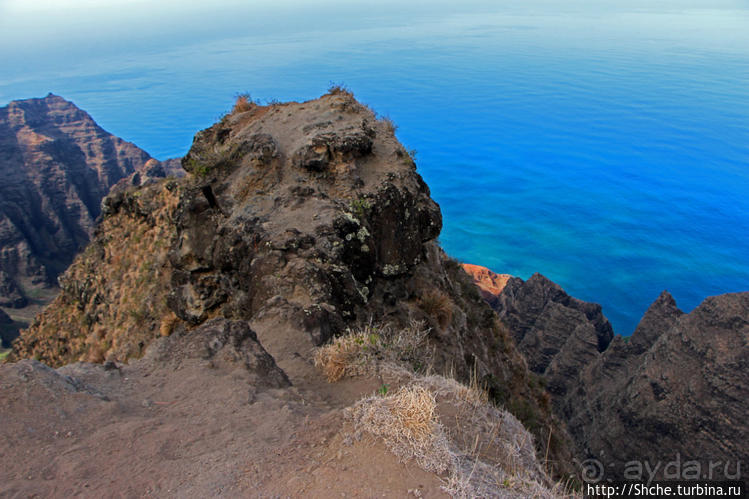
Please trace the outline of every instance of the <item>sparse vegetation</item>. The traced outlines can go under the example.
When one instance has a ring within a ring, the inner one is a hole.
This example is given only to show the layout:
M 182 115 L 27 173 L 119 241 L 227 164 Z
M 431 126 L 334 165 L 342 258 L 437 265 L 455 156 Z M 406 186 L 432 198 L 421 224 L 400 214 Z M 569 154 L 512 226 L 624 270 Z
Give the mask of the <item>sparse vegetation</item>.
M 19 358 L 35 356 L 51 366 L 82 360 L 100 363 L 111 355 L 122 361 L 142 355 L 145 347 L 152 338 L 166 331 L 166 324 L 162 330 L 163 317 L 169 317 L 165 299 L 153 299 L 168 295 L 171 275 L 166 264 L 168 250 L 175 232 L 171 219 L 179 198 L 178 191 L 167 189 L 163 183 L 154 185 L 147 190 L 141 189 L 139 196 L 129 196 L 124 206 L 131 206 L 103 219 L 99 228 L 105 236 L 93 241 L 60 279 L 61 291 L 51 306 L 38 315 L 29 329 L 14 346 Z
M 387 360 L 413 363 L 418 360 L 421 365 L 427 365 L 429 355 L 427 350 L 423 348 L 429 331 L 422 322 L 414 321 L 406 328 L 398 329 L 388 325 L 382 326 L 367 325 L 355 331 L 348 330 L 347 334 L 336 339 L 331 343 L 318 349 L 315 355 L 315 365 L 322 370 L 329 382 L 335 382 L 346 376 L 352 377 L 371 373 L 378 360 Z
M 328 88 L 327 93 L 329 95 L 344 95 L 353 96 L 353 94 L 349 88 L 345 84 L 341 83 L 336 83 L 331 81 Z
M 437 289 L 430 289 L 419 298 L 418 303 L 421 309 L 443 329 L 451 322 L 453 313 L 452 303 L 448 295 Z
M 379 117 L 380 121 L 384 123 L 389 133 L 394 135 L 398 128 L 398 127 L 395 123 L 390 117 L 386 116 L 381 116 L 383 117 Z
M 445 490 L 455 497 L 560 497 L 565 492 L 553 486 L 536 458 L 533 437 L 511 413 L 492 404 L 488 393 L 481 384 L 475 369 L 468 387 L 449 377 L 423 373 L 413 373 L 401 353 L 413 351 L 413 346 L 418 344 L 420 352 L 429 351 L 425 348 L 426 330 L 422 323 L 416 327 L 412 324 L 408 332 L 398 332 L 389 326 L 384 328 L 371 325 L 334 340 L 331 344 L 318 349 L 315 361 L 331 383 L 346 376 L 377 375 L 382 382 L 376 394 L 362 399 L 347 410 L 347 417 L 354 425 L 354 438 L 360 438 L 365 433 L 381 438 L 388 448 L 402 460 L 412 460 L 425 470 L 447 474 Z
M 367 213 L 371 208 L 371 204 L 367 198 L 362 197 L 351 201 L 350 206 L 351 211 L 357 216 L 360 220 L 364 218 Z
M 390 395 L 382 397 L 369 397 L 360 401 L 349 410 L 349 417 L 355 422 L 356 428 L 382 438 L 389 449 L 402 460 L 414 459 L 418 465 L 426 470 L 440 473 L 446 471 L 450 465 L 451 457 L 448 442 L 443 428 L 437 419 L 436 410 L 437 403 L 433 394 L 425 388 L 415 383 L 401 388 Z
M 232 113 L 240 113 L 248 111 L 252 109 L 256 105 L 252 99 L 249 93 L 242 93 L 237 95 L 234 105 L 232 109 Z

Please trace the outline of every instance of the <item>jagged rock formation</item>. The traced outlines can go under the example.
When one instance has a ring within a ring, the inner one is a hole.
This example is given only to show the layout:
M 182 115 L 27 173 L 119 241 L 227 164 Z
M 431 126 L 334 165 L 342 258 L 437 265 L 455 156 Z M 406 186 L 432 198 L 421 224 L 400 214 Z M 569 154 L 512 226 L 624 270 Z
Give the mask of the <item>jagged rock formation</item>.
M 71 263 L 76 253 L 87 244 L 94 228 L 94 222 L 100 212 L 101 200 L 118 181 L 147 166 L 153 170 L 173 168 L 173 162 L 163 166 L 138 147 L 108 133 L 96 124 L 89 115 L 61 97 L 50 94 L 46 98 L 15 101 L 0 109 L 0 206 L 0 306 L 24 307 L 27 302 L 23 289 L 55 285 L 57 275 Z
M 571 298 L 558 286 L 537 273 L 527 281 L 512 278 L 493 301 L 495 308 L 516 339 L 532 370 L 542 375 L 551 394 L 556 414 L 566 423 L 577 447 L 578 457 L 596 459 L 602 468 L 588 470 L 591 476 L 622 479 L 626 476 L 628 462 L 651 467 L 662 464 L 656 475 L 662 479 L 665 465 L 680 460 L 679 469 L 687 462 L 697 462 L 707 474 L 709 463 L 722 462 L 713 471 L 713 478 L 736 478 L 737 463 L 746 463 L 749 458 L 749 426 L 746 419 L 749 407 L 749 293 L 728 294 L 709 298 L 688 315 L 679 310 L 670 294 L 664 291 L 647 311 L 631 338 L 612 337 L 612 331 L 599 306 Z M 629 467 L 630 474 L 637 470 L 634 464 Z
M 510 279 L 497 297 L 495 309 L 513 334 L 519 348 L 528 361 L 529 368 L 534 372 L 545 375 L 550 392 L 555 395 L 563 395 L 570 387 L 570 381 L 579 367 L 595 359 L 601 351 L 605 350 L 613 337 L 612 327 L 602 313 L 600 305 L 585 302 L 569 296 L 557 285 L 540 274 L 535 274 L 526 281 L 514 277 Z
M 749 409 L 749 293 L 727 294 L 708 298 L 689 314 L 683 314 L 666 291 L 650 307 L 628 342 L 619 337 L 592 363 L 580 367 L 576 390 L 570 392 L 559 404 L 559 414 L 565 419 L 581 451 L 605 463 L 608 476 L 623 478 L 629 461 L 670 463 L 680 459 L 683 470 L 685 462 L 696 461 L 706 474 L 711 463 L 722 463 L 713 470 L 713 478 L 741 478 L 736 474 L 738 463 L 749 462 L 749 424 L 746 417 Z
M 190 174 L 186 179 L 151 182 L 141 188 L 121 183 L 103 203 L 103 217 L 93 242 L 61 278 L 62 293 L 15 343 L 12 359 L 34 356 L 55 366 L 80 360 L 122 361 L 142 355 L 155 338 L 200 326 L 218 318 L 248 324 L 294 385 L 303 388 L 321 377 L 312 364 L 313 348 L 353 327 L 371 323 L 388 323 L 398 328 L 420 319 L 431 325 L 432 368 L 468 380 L 472 375 L 487 383 L 495 400 L 511 409 L 535 435 L 542 454 L 548 450 L 551 468 L 570 472 L 566 436 L 551 418 L 549 398 L 530 373 L 510 337 L 456 261 L 449 259 L 434 241 L 441 229 L 441 214 L 409 155 L 394 135 L 392 126 L 345 92 L 334 92 L 314 101 L 263 106 L 252 105 L 236 110 L 211 128 L 198 133 L 182 165 Z

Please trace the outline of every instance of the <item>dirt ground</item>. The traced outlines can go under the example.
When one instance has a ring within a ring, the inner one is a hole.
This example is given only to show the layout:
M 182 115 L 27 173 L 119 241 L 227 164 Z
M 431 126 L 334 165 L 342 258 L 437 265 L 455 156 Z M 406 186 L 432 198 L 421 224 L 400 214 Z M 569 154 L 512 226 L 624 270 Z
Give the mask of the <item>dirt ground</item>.
M 55 371 L 31 359 L 0 366 L 0 421 L 0 497 L 408 497 L 443 497 L 443 478 L 398 461 L 382 444 L 371 438 L 348 439 L 343 409 L 363 396 L 377 391 L 377 380 L 346 380 L 331 386 L 308 362 L 290 354 L 287 361 L 292 387 L 266 388 L 256 385 L 243 367 L 228 368 L 198 357 L 165 363 L 149 355 L 135 362 L 109 369 L 97 364 L 74 364 Z

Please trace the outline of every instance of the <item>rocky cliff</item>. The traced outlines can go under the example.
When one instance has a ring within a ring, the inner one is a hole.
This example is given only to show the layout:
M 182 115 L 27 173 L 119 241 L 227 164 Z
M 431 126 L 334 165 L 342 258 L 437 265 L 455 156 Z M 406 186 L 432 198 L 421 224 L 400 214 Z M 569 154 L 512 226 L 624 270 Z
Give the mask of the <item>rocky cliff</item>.
M 478 287 L 482 297 L 494 309 L 497 305 L 498 297 L 512 276 L 508 274 L 497 274 L 486 268 L 478 265 L 462 263 L 461 266 L 472 278 Z
M 89 115 L 61 97 L 50 94 L 46 98 L 15 101 L 0 109 L 0 207 L 0 306 L 19 308 L 28 304 L 27 294 L 35 288 L 56 285 L 56 278 L 72 261 L 76 253 L 88 243 L 101 208 L 101 200 L 117 182 L 139 170 L 170 170 L 175 163 L 161 164 L 136 146 L 110 134 L 97 125 Z
M 394 128 L 344 91 L 336 90 L 314 101 L 261 106 L 245 102 L 211 128 L 198 133 L 182 163 L 189 177 L 137 185 L 120 184 L 104 201 L 101 222 L 90 245 L 60 279 L 61 293 L 14 345 L 13 360 L 32 356 L 55 367 L 80 360 L 117 364 L 141 357 L 159 337 L 181 337 L 209 324 L 223 328 L 227 324 L 246 324 L 293 386 L 309 397 L 321 391 L 321 375 L 313 363 L 315 349 L 332 339 L 363 330 L 372 332 L 348 346 L 365 353 L 386 350 L 411 373 L 449 373 L 463 381 L 486 386 L 495 402 L 511 411 L 534 433 L 536 445 L 548 468 L 560 473 L 572 471 L 566 434 L 551 416 L 549 398 L 528 369 L 506 328 L 502 326 L 458 263 L 446 256 L 435 240 L 441 229 L 441 215 L 411 157 L 394 136 Z M 423 346 L 405 348 L 386 331 L 412 331 L 415 324 L 424 324 Z M 385 369 L 372 378 L 385 392 L 394 385 Z
M 577 447 L 577 454 L 585 463 L 587 477 L 598 479 L 632 477 L 650 467 L 660 479 L 678 468 L 681 478 L 693 478 L 696 467 L 714 478 L 736 478 L 736 469 L 749 460 L 749 427 L 745 416 L 749 410 L 749 293 L 728 294 L 709 298 L 689 314 L 684 314 L 665 290 L 649 308 L 631 338 L 613 337 L 611 326 L 602 314 L 600 306 L 569 297 L 559 286 L 537 273 L 526 282 L 513 277 L 492 300 L 496 311 L 512 333 L 534 372 L 541 374 L 552 396 L 556 414 L 566 423 Z

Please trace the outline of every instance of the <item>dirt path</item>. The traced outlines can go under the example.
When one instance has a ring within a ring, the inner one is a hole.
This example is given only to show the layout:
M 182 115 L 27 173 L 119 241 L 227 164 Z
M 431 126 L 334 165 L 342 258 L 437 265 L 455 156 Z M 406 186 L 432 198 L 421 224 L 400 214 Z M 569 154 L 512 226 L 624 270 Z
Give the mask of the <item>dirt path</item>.
M 242 365 L 218 365 L 214 359 L 186 358 L 167 363 L 149 356 L 130 365 L 108 370 L 101 365 L 75 364 L 55 371 L 33 360 L 0 366 L 0 390 L 3 401 L 0 430 L 0 497 L 384 497 L 405 497 L 410 493 L 427 497 L 443 496 L 441 479 L 412 465 L 403 465 L 380 444 L 370 439 L 351 443 L 345 440 L 343 407 L 377 388 L 376 381 L 348 381 L 329 386 L 319 375 L 309 376 L 300 387 L 267 388 L 258 383 Z

